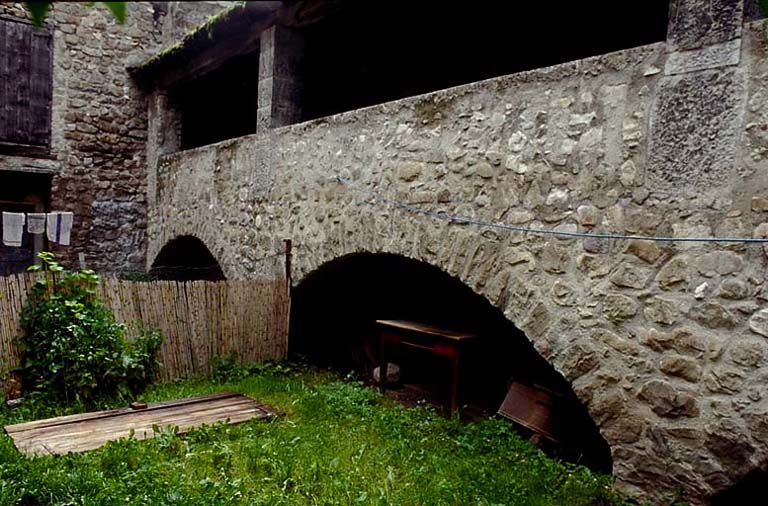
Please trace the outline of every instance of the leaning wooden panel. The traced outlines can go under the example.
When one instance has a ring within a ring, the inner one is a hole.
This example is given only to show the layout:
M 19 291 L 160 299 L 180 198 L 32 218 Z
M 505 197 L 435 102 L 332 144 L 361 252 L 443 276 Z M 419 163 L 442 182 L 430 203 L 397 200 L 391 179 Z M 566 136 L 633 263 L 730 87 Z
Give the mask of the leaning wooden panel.
M 136 410 L 128 408 L 60 417 L 6 426 L 5 430 L 18 450 L 29 455 L 53 454 L 58 455 L 95 449 L 113 440 L 128 437 L 132 434 L 138 439 L 152 438 L 155 434 L 153 427 L 165 428 L 176 426 L 181 434 L 193 428 L 221 422 L 236 423 L 275 416 L 278 411 L 255 400 L 238 393 L 225 392 L 211 395 L 149 404 L 147 408 Z

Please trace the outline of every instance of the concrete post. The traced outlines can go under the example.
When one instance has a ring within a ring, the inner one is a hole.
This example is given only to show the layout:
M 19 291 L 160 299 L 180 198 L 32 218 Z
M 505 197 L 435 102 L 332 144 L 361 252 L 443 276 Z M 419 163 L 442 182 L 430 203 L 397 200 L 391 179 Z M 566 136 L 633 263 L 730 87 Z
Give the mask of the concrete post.
M 685 191 L 696 192 L 715 188 L 733 177 L 736 163 L 736 154 L 746 92 L 743 73 L 737 68 L 741 55 L 741 38 L 744 10 L 744 0 L 672 0 L 667 38 L 667 59 L 663 76 L 657 87 L 651 113 L 649 152 L 647 178 L 651 189 L 674 192 Z
M 295 30 L 280 26 L 273 26 L 262 32 L 260 50 L 258 96 L 257 133 L 265 133 L 268 129 L 298 122 L 301 118 L 300 101 L 300 78 L 299 74 L 300 64 L 303 53 L 303 36 Z
M 157 177 L 158 161 L 162 155 L 179 151 L 181 142 L 181 125 L 178 111 L 174 107 L 166 91 L 159 89 L 155 89 L 148 98 L 148 131 L 147 154 L 147 197 L 148 209 L 153 210 L 156 205 Z

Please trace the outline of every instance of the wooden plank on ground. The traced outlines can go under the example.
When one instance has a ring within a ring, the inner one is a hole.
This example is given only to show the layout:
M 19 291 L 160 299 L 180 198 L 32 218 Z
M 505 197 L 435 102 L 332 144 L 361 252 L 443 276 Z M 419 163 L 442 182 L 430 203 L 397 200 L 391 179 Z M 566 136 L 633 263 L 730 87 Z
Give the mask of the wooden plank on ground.
M 154 426 L 163 429 L 173 426 L 178 427 L 180 434 L 194 428 L 219 422 L 238 423 L 253 419 L 260 419 L 277 415 L 276 410 L 238 393 L 225 392 L 205 396 L 149 404 L 147 408 L 138 410 L 127 408 L 65 416 L 6 426 L 5 430 L 18 450 L 29 455 L 53 454 L 58 455 L 95 449 L 113 440 L 128 437 L 132 434 L 139 440 L 154 437 Z

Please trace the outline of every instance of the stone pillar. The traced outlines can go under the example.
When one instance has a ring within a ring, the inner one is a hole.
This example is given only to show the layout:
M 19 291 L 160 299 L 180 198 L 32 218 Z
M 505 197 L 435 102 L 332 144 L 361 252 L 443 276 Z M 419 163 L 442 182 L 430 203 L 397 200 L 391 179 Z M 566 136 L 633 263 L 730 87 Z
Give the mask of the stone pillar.
M 300 79 L 299 72 L 301 59 L 303 55 L 303 36 L 296 31 L 282 26 L 275 25 L 265 30 L 261 36 L 259 68 L 257 132 L 262 133 L 271 128 L 297 123 L 301 119 L 300 100 Z
M 736 67 L 740 61 L 744 0 L 672 0 L 667 39 L 667 59 L 662 78 L 656 91 L 651 113 L 650 139 L 648 163 L 648 181 L 652 190 L 676 191 L 685 188 L 691 191 L 712 189 L 733 177 L 745 92 L 744 75 Z
M 147 201 L 148 211 L 151 216 L 157 206 L 157 179 L 158 161 L 162 155 L 179 151 L 181 140 L 181 124 L 179 114 L 165 90 L 154 89 L 148 98 L 147 167 Z M 153 219 L 148 221 L 153 224 Z

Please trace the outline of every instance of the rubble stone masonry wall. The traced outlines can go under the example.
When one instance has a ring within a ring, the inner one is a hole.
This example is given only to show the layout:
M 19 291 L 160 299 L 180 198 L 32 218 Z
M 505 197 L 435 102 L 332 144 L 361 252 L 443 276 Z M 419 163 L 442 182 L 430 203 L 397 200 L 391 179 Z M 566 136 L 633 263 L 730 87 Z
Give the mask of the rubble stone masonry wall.
M 682 485 L 694 503 L 731 485 L 748 471 L 768 461 L 768 246 L 743 244 L 559 238 L 442 221 L 371 200 L 369 191 L 427 210 L 492 222 L 561 231 L 684 237 L 767 237 L 768 231 L 768 35 L 764 21 L 746 24 L 736 43 L 727 38 L 718 65 L 676 53 L 679 47 L 662 43 L 504 77 L 359 110 L 159 158 L 149 225 L 148 262 L 172 238 L 189 233 L 206 242 L 230 278 L 258 278 L 263 258 L 281 250 L 284 237 L 294 240 L 295 281 L 332 259 L 358 252 L 392 252 L 437 266 L 486 297 L 526 334 L 536 348 L 572 385 L 611 446 L 617 483 L 625 490 L 656 498 Z M 350 180 L 351 187 L 337 183 L 337 175 Z
M 130 78 L 126 69 L 129 64 L 143 61 L 171 35 L 177 38 L 182 30 L 190 28 L 180 22 L 184 11 L 199 11 L 209 15 L 221 10 L 225 2 L 172 2 L 172 13 L 155 19 L 151 2 L 128 2 L 127 23 L 121 26 L 103 6 L 89 7 L 80 2 L 56 2 L 46 21 L 53 29 L 53 86 L 51 158 L 0 155 L 0 170 L 43 170 L 52 173 L 51 210 L 73 211 L 75 218 L 70 247 L 50 246 L 71 266 L 77 266 L 78 253 L 85 253 L 88 266 L 99 271 L 141 271 L 145 264 L 147 213 L 146 185 L 147 107 L 146 96 Z M 1 3 L 0 15 L 23 19 L 27 16 L 19 3 Z

